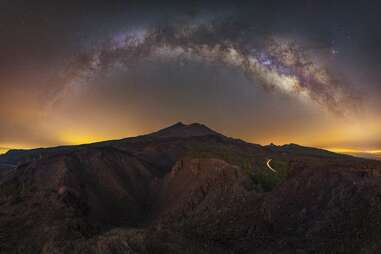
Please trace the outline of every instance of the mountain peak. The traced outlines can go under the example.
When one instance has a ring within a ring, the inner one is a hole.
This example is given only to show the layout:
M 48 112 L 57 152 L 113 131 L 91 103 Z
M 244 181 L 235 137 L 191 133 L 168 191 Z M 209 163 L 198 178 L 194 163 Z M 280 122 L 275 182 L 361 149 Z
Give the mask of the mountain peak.
M 204 125 L 199 123 L 185 124 L 181 122 L 177 122 L 177 123 L 165 128 L 151 134 L 151 136 L 164 138 L 171 137 L 185 137 L 200 136 L 215 135 L 220 136 L 222 135 Z
M 187 125 L 180 121 L 168 127 L 184 127 Z

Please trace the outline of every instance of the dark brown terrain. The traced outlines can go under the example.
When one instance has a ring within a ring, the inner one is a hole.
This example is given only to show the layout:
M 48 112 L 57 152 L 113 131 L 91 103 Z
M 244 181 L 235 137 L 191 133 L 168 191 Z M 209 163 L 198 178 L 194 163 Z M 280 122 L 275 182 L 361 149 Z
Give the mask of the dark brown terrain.
M 318 149 L 303 147 L 293 144 L 281 146 L 261 146 L 223 136 L 200 124 L 186 125 L 179 123 L 155 133 L 138 137 L 87 145 L 12 151 L 0 157 L 0 253 L 119 253 L 219 253 L 381 253 L 381 162 L 341 155 Z M 270 160 L 274 173 L 266 164 Z

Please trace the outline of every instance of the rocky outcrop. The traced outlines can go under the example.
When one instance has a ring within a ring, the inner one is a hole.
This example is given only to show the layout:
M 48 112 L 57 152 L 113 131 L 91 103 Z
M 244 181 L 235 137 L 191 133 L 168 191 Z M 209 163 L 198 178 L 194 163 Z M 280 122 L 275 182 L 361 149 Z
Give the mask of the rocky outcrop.
M 130 139 L 76 147 L 50 152 L 32 160 L 22 161 L 16 169 L 11 169 L 0 181 L 0 253 L 137 253 L 142 254 L 161 253 L 378 253 L 381 249 L 381 199 L 381 162 L 344 156 L 294 145 L 282 147 L 263 147 L 209 133 L 201 134 L 204 127 L 177 125 L 155 137 L 146 136 Z M 268 158 L 277 172 L 270 171 L 265 165 Z M 189 135 L 189 128 L 198 135 Z M 186 135 L 180 135 L 183 128 Z

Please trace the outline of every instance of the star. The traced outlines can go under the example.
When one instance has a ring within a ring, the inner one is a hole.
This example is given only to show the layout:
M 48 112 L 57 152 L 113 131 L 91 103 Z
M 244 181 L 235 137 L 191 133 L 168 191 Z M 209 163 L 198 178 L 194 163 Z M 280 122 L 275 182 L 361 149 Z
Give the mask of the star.
M 341 52 L 337 49 L 332 48 L 331 50 L 331 54 L 334 55 L 334 56 L 339 54 Z

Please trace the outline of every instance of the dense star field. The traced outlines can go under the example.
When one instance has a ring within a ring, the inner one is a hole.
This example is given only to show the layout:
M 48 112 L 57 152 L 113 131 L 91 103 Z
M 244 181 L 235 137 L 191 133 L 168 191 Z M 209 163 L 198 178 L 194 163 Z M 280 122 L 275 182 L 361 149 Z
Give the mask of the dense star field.
M 285 3 L 277 1 L 185 1 L 181 3 L 169 1 L 35 1 L 21 1 L 2 1 L 1 31 L 3 39 L 0 43 L 1 62 L 0 93 L 0 153 L 15 148 L 30 148 L 66 144 L 79 144 L 143 134 L 180 120 L 187 122 L 202 122 L 225 134 L 261 144 L 278 144 L 297 143 L 329 149 L 335 151 L 377 158 L 381 151 L 380 88 L 380 35 L 378 27 L 379 5 L 375 0 L 360 4 L 354 1 L 294 1 Z

